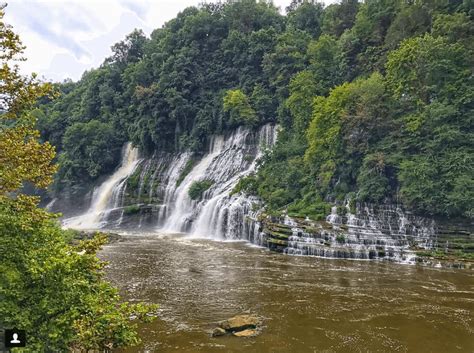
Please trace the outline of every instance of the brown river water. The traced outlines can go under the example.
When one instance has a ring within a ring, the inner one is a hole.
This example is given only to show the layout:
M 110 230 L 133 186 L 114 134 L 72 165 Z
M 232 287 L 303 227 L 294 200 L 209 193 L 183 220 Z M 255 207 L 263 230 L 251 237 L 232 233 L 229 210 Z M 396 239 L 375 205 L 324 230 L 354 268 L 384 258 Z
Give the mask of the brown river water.
M 337 260 L 282 255 L 241 242 L 220 242 L 187 238 L 179 235 L 139 234 L 124 235 L 123 241 L 105 246 L 99 256 L 110 263 L 107 268 L 108 278 L 119 287 L 124 298 L 131 301 L 146 301 L 160 304 L 159 318 L 151 324 L 144 324 L 139 328 L 143 343 L 139 346 L 117 352 L 226 352 L 271 353 L 343 352 L 474 352 L 474 270 L 454 270 L 380 262 Z M 211 338 L 209 333 L 218 321 L 246 312 L 261 316 L 265 319 L 262 334 L 252 338 L 241 338 L 230 336 Z

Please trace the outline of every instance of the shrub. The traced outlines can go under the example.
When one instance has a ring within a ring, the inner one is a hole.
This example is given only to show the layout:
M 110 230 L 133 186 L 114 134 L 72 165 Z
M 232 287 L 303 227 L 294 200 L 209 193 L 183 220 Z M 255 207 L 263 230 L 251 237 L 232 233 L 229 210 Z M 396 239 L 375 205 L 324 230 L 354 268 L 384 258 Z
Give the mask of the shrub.
M 200 199 L 202 196 L 203 192 L 210 188 L 213 185 L 214 181 L 210 180 L 200 180 L 202 181 L 197 181 L 193 182 L 188 191 L 188 193 L 191 199 L 194 200 Z
M 137 205 L 129 205 L 124 208 L 124 214 L 129 215 L 136 214 L 140 211 L 140 207 Z

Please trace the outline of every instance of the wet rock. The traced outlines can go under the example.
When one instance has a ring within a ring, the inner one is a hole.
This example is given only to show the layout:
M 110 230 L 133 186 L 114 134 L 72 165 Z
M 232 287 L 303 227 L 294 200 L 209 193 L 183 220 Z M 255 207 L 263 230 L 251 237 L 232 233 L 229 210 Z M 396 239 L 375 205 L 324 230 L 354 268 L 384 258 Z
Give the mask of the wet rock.
M 211 334 L 212 337 L 217 337 L 222 336 L 226 334 L 226 330 L 220 327 L 216 327 L 216 329 L 215 327 Z
M 262 319 L 255 315 L 249 314 L 241 314 L 220 322 L 218 323 L 218 327 L 214 328 L 211 334 L 212 337 L 216 337 L 221 336 L 228 334 L 232 334 L 237 337 L 250 337 L 255 336 L 260 333 L 261 329 Z
M 233 334 L 234 336 L 241 337 L 252 337 L 257 335 L 258 333 L 259 332 L 255 329 L 246 329 L 246 330 L 235 332 Z
M 256 329 L 259 324 L 260 324 L 261 320 L 257 316 L 253 315 L 238 315 L 226 320 L 220 322 L 219 325 L 224 330 L 233 332 L 242 331 L 249 329 Z

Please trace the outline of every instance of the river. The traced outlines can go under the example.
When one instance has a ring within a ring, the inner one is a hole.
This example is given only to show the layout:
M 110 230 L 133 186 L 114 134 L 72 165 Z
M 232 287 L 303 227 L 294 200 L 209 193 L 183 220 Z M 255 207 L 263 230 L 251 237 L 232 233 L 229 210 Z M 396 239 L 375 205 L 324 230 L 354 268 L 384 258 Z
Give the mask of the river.
M 131 301 L 146 301 L 160 304 L 159 318 L 151 324 L 143 324 L 139 329 L 143 342 L 140 346 L 117 352 L 160 352 L 164 353 L 219 352 L 297 353 L 324 352 L 474 352 L 474 272 L 470 270 L 454 270 L 397 264 L 385 262 L 338 260 L 282 255 L 241 242 L 222 242 L 200 239 L 192 239 L 181 235 L 139 234 L 123 234 L 123 241 L 105 246 L 99 256 L 108 262 L 107 277 L 119 287 L 124 298 Z M 211 338 L 209 333 L 218 321 L 246 311 L 264 317 L 264 329 L 258 337 L 240 338 L 230 336 Z

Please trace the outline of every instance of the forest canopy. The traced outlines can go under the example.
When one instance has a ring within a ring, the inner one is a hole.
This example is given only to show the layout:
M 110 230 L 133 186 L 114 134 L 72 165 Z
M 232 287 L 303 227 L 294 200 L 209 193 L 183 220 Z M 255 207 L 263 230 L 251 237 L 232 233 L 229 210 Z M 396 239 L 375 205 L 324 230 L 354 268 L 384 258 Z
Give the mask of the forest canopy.
M 284 15 L 270 2 L 249 0 L 205 4 L 185 9 L 148 38 L 138 29 L 112 47 L 113 53 L 99 68 L 86 72 L 78 82 L 63 82 L 55 85 L 61 95 L 59 99 L 43 100 L 35 112 L 43 139 L 52 142 L 59 154 L 60 169 L 54 188 L 55 192 L 82 183 L 92 183 L 101 175 L 111 172 L 117 164 L 124 141 L 131 141 L 149 155 L 156 150 L 174 152 L 188 150 L 200 153 L 211 134 L 223 133 L 242 125 L 254 128 L 270 121 L 281 125 L 278 143 L 264 158 L 257 174 L 242 182 L 238 190 L 257 194 L 272 211 L 286 207 L 294 213 L 322 217 L 326 201 L 397 202 L 420 214 L 448 217 L 472 217 L 474 193 L 473 132 L 473 0 L 438 1 L 344 0 L 326 7 L 316 1 L 292 0 Z

